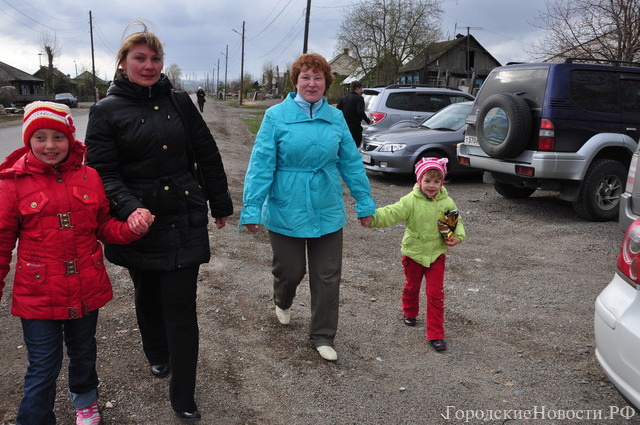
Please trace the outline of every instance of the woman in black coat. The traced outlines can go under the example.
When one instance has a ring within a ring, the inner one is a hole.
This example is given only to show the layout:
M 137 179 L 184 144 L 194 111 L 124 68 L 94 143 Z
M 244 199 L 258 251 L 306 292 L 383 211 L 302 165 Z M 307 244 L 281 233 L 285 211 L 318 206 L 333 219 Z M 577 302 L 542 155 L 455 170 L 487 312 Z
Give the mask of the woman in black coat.
M 139 241 L 126 245 L 106 245 L 105 254 L 109 261 L 127 268 L 134 283 L 136 312 L 144 350 L 153 376 L 164 377 L 171 373 L 170 396 L 172 407 L 181 419 L 200 419 L 195 401 L 196 367 L 198 355 L 198 324 L 196 314 L 197 278 L 200 264 L 210 260 L 207 201 L 218 230 L 223 227 L 233 210 L 222 160 L 215 142 L 203 119 L 187 93 L 175 91 L 166 76 L 161 73 L 164 53 L 160 40 L 142 25 L 144 30 L 129 35 L 124 41 L 117 56 L 118 70 L 106 97 L 91 108 L 86 136 L 87 162 L 99 172 L 112 207 L 112 214 L 121 219 L 137 208 L 148 208 L 156 218 L 150 232 Z M 197 157 L 197 170 L 193 163 Z

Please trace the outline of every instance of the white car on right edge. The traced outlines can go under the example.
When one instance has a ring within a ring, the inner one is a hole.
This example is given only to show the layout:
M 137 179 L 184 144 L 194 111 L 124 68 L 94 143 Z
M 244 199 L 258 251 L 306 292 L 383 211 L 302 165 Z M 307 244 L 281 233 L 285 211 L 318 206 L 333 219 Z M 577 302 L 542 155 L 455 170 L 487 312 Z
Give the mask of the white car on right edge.
M 611 281 L 598 296 L 595 303 L 594 328 L 596 347 L 595 354 L 599 363 L 609 379 L 620 392 L 625 397 L 636 407 L 640 409 L 640 219 L 632 223 L 625 234 L 617 260 L 617 268 Z

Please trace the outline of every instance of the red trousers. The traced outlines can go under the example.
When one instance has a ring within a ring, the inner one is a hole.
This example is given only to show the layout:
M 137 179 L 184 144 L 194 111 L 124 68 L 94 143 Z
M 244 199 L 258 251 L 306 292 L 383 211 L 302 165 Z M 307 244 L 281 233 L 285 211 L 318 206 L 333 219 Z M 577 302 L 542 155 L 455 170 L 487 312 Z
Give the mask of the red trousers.
M 406 279 L 402 293 L 402 310 L 405 317 L 416 318 L 419 312 L 421 283 L 424 275 L 426 283 L 425 287 L 426 297 L 426 340 L 444 340 L 444 283 L 445 264 L 446 256 L 442 254 L 428 267 L 423 266 L 405 255 L 401 258 L 404 272 Z

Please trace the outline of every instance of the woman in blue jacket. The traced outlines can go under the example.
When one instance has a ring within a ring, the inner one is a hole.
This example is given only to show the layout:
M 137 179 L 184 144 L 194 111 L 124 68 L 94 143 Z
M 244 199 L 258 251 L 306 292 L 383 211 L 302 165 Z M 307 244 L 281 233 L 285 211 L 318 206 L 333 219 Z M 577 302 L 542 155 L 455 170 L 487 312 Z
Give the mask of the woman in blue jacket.
M 261 224 L 268 230 L 273 253 L 274 297 L 276 315 L 281 324 L 287 325 L 291 317 L 291 308 L 298 286 L 306 273 L 306 255 L 308 260 L 311 301 L 311 315 L 309 334 L 311 344 L 325 360 L 334 361 L 338 358 L 333 346 L 338 323 L 339 289 L 342 265 L 343 227 L 347 224 L 343 196 L 343 180 L 356 202 L 356 213 L 361 220 L 375 213 L 376 205 L 370 194 L 370 185 L 358 151 L 341 112 L 327 103 L 324 96 L 333 79 L 330 64 L 319 54 L 303 54 L 294 63 L 291 70 L 291 79 L 296 89 L 296 93 L 290 93 L 283 102 L 270 108 L 266 112 L 254 145 L 244 183 L 244 205 L 239 223 L 252 232 L 257 232 Z

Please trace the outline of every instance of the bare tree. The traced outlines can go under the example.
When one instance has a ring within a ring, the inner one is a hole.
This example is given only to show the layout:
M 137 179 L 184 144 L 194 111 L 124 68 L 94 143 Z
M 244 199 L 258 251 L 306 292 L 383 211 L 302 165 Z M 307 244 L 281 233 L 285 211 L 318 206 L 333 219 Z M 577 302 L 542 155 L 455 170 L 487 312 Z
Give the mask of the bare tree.
M 275 69 L 273 63 L 270 61 L 263 63 L 263 68 L 262 83 L 264 87 L 266 92 L 272 92 L 275 82 L 274 80 L 275 76 Z
M 548 0 L 546 5 L 547 10 L 540 13 L 537 26 L 547 31 L 546 35 L 535 48 L 533 52 L 539 59 L 547 59 L 551 57 L 565 57 L 569 56 L 622 61 L 636 61 L 640 59 L 640 0 Z
M 438 40 L 441 35 L 439 21 L 442 11 L 437 0 L 361 0 L 349 8 L 350 12 L 346 15 L 338 31 L 337 37 L 338 41 L 337 46 L 338 50 L 348 49 L 351 55 L 357 59 L 363 71 L 368 77 L 367 84 L 386 84 L 394 81 L 401 66 L 420 52 L 430 43 Z
M 45 93 L 51 94 L 54 90 L 54 67 L 53 63 L 55 58 L 56 58 L 61 54 L 61 50 L 58 44 L 57 37 L 55 34 L 47 33 L 43 33 L 41 37 L 41 47 L 45 54 L 47 59 L 47 65 L 45 75 Z
M 173 63 L 166 67 L 165 68 L 164 72 L 169 80 L 170 80 L 173 86 L 177 88 L 181 88 L 181 77 L 182 73 L 181 69 L 177 64 Z

